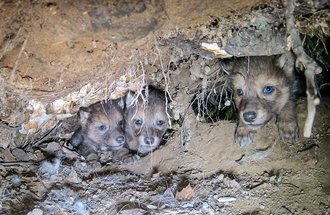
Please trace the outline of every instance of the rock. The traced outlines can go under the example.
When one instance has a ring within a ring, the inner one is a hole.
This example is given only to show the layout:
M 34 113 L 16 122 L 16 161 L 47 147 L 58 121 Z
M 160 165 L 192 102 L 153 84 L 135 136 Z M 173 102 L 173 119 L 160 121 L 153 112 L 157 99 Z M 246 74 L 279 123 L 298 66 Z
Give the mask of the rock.
M 234 179 L 230 181 L 230 186 L 237 189 L 241 189 L 241 187 L 239 183 L 235 180 Z
M 234 197 L 220 197 L 216 200 L 218 200 L 218 202 L 222 203 L 233 202 L 231 201 L 236 201 L 236 198 Z
M 72 170 L 66 179 L 66 181 L 69 181 L 67 182 L 77 184 L 82 182 L 82 179 L 80 178 L 75 170 Z
M 157 210 L 159 208 L 157 206 L 153 205 L 147 205 L 147 208 L 153 210 Z
M 30 212 L 26 215 L 43 215 L 43 211 L 41 209 L 35 208 L 37 209 L 34 209 Z
M 86 201 L 80 199 L 76 199 L 74 202 L 73 206 L 76 211 L 80 214 L 89 214 L 88 209 L 88 207 Z
M 22 177 L 20 175 L 16 175 L 16 174 L 12 176 L 10 180 L 10 182 L 12 185 L 12 186 L 16 187 L 20 186 L 22 181 Z
M 61 145 L 57 142 L 51 142 L 47 145 L 46 150 L 47 152 L 53 154 L 57 151 L 59 151 L 61 149 Z
M 54 162 L 52 163 L 48 161 L 46 161 L 42 162 L 41 167 L 39 169 L 41 173 L 47 173 L 51 175 L 55 174 L 59 168 L 61 164 L 61 161 L 58 159 L 54 159 Z
M 1 150 L 1 153 L 3 157 L 4 161 L 8 162 L 12 162 L 15 161 L 15 156 L 11 153 L 9 149 L 4 149 L 6 150 Z
M 224 174 L 220 174 L 218 177 L 218 180 L 222 181 L 224 178 Z
M 16 148 L 12 150 L 12 153 L 16 159 L 16 161 L 28 161 L 29 159 L 29 157 L 25 151 L 21 149 L 17 148 Z

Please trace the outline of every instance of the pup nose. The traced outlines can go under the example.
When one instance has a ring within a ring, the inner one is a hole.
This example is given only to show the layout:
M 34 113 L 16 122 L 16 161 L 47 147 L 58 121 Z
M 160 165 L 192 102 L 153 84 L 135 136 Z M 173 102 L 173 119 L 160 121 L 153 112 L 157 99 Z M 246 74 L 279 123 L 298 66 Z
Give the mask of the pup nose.
M 256 112 L 252 111 L 248 111 L 248 112 L 243 113 L 243 117 L 245 121 L 250 123 L 254 121 L 255 120 L 257 116 Z
M 124 142 L 125 141 L 125 137 L 123 136 L 119 136 L 116 138 L 116 142 L 120 144 Z
M 152 137 L 145 137 L 144 140 L 145 144 L 150 145 L 152 145 L 154 142 L 154 138 Z

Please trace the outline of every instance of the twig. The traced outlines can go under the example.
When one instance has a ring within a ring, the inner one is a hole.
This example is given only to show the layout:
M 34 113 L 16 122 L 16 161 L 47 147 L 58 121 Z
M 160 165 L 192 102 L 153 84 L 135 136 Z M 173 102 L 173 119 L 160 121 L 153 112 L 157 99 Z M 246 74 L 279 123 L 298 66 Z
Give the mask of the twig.
M 165 86 L 165 90 L 164 88 L 165 94 L 166 114 L 168 118 L 168 122 L 170 127 L 172 127 L 171 118 L 170 114 L 168 112 L 169 108 L 168 107 L 169 102 L 168 99 L 169 96 L 170 101 L 173 101 L 169 92 L 169 80 L 165 72 L 165 70 L 163 62 L 161 55 L 160 49 L 159 48 L 157 39 L 155 37 L 155 47 L 157 51 L 160 62 L 161 67 L 162 69 L 162 73 L 164 78 Z
M 32 160 L 28 160 L 26 161 L 22 161 L 6 162 L 0 162 L 0 165 L 3 166 L 22 166 L 34 164 L 35 165 L 36 163 L 37 165 L 39 161 Z
M 33 147 L 37 147 L 51 136 L 57 129 L 58 128 L 62 125 L 62 122 L 60 121 L 54 126 L 56 127 L 54 127 L 45 135 L 38 141 L 31 146 Z
M 9 125 L 5 123 L 4 124 L 1 120 L 0 122 L 0 128 L 5 128 L 11 130 L 20 130 L 21 128 L 21 126 L 14 126 L 16 127 L 12 126 Z
M 305 123 L 304 130 L 304 137 L 309 137 L 311 136 L 313 124 L 316 112 L 316 105 L 320 104 L 320 100 L 317 96 L 317 91 L 314 80 L 314 75 L 322 72 L 322 70 L 316 63 L 313 59 L 306 54 L 303 48 L 299 33 L 295 25 L 295 21 L 293 13 L 295 6 L 295 0 L 288 0 L 285 2 L 287 7 L 286 12 L 286 17 L 287 31 L 290 36 L 288 38 L 288 44 L 292 44 L 291 45 L 292 50 L 297 57 L 297 62 L 303 65 L 305 69 L 306 84 L 307 88 L 306 90 L 307 98 L 307 107 L 308 111 L 307 116 Z
M 28 41 L 26 38 L 19 53 L 15 63 L 14 67 L 11 72 L 10 75 L 9 82 L 11 82 L 12 83 L 14 76 L 15 73 L 18 65 L 19 59 L 20 59 L 22 54 L 24 51 L 27 44 L 27 40 Z
M 22 28 L 19 28 L 18 32 L 16 34 L 15 38 L 12 40 L 8 40 L 5 47 L 4 47 L 3 51 L 0 55 L 0 61 L 3 57 L 7 52 L 12 50 L 16 45 L 17 40 L 20 35 L 20 34 L 22 30 Z

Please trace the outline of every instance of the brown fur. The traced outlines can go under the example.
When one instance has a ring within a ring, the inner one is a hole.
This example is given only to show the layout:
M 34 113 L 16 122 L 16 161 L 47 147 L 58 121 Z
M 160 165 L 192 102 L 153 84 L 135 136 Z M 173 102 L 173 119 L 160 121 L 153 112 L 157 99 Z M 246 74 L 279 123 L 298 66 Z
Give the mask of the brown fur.
M 134 95 L 130 94 L 127 95 L 127 108 L 125 116 L 126 125 L 125 129 L 126 139 L 128 145 L 131 150 L 134 150 L 142 154 L 148 153 L 158 148 L 163 136 L 169 125 L 167 114 L 166 104 L 165 97 L 164 93 L 149 86 L 148 92 L 147 94 L 145 90 L 137 99 L 135 103 L 133 100 Z M 140 120 L 141 124 L 140 126 L 138 122 Z
M 79 112 L 80 128 L 75 132 L 70 141 L 73 146 L 77 148 L 82 155 L 88 159 L 98 159 L 97 152 L 112 151 L 115 158 L 126 163 L 136 161 L 135 157 L 129 155 L 129 150 L 124 147 L 125 143 L 124 130 L 124 124 L 123 109 L 118 105 L 118 101 L 111 100 L 106 102 L 99 102 L 94 104 L 87 108 L 81 108 Z
M 253 142 L 254 135 L 256 131 L 266 124 L 273 116 L 277 117 L 277 124 L 279 131 L 280 137 L 284 140 L 291 143 L 296 139 L 298 131 L 297 123 L 295 113 L 295 105 L 292 99 L 292 83 L 293 76 L 292 72 L 286 72 L 282 70 L 274 64 L 274 58 L 270 57 L 251 57 L 247 58 L 242 58 L 238 59 L 233 69 L 233 73 L 231 79 L 235 95 L 235 104 L 239 111 L 239 121 L 235 135 L 235 141 L 243 147 Z M 271 93 L 267 93 L 267 89 L 271 89 Z

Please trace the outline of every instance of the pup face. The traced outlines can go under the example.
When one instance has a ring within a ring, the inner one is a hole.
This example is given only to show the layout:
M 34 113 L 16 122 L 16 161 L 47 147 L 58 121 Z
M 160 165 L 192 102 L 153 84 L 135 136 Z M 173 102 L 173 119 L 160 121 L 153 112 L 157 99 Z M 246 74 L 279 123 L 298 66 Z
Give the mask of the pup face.
M 241 59 L 235 64 L 232 76 L 232 83 L 235 95 L 235 103 L 239 111 L 240 120 L 254 130 L 258 129 L 264 125 L 275 115 L 279 114 L 282 109 L 289 100 L 290 96 L 290 91 L 289 80 L 285 73 L 274 65 L 271 58 L 267 57 L 250 57 Z
M 88 139 L 95 151 L 102 151 L 117 150 L 123 147 L 125 142 L 124 131 L 124 125 L 123 110 L 121 109 L 116 101 L 109 101 L 106 103 L 101 103 L 99 102 L 93 105 L 86 109 L 81 109 L 79 113 L 80 121 L 82 128 L 82 134 L 84 135 L 84 139 Z
M 137 142 L 137 151 L 140 153 L 145 154 L 154 150 L 158 147 L 160 143 L 165 132 L 169 125 L 166 107 L 165 96 L 160 92 L 149 88 L 149 94 L 146 101 L 143 101 L 142 98 L 138 98 L 138 103 L 128 108 L 127 113 L 127 123 L 133 135 Z

